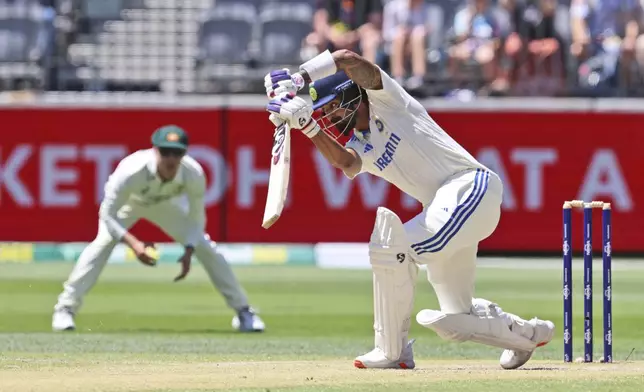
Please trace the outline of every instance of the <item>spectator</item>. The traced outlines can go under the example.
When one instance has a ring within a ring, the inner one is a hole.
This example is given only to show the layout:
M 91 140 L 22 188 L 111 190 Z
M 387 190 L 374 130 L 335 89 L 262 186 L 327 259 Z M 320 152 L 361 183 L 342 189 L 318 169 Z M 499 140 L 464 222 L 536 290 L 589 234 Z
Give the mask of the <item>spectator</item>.
M 326 38 L 328 26 L 328 12 L 326 8 L 326 0 L 315 0 L 315 9 L 312 21 L 312 31 L 305 39 L 303 47 L 303 59 L 306 60 L 314 57 L 318 54 L 326 50 L 328 46 L 328 42 Z
M 635 58 L 637 65 L 637 72 L 640 78 L 639 81 L 640 85 L 637 87 L 640 89 L 644 88 L 644 31 L 641 30 L 644 28 L 644 0 L 640 0 L 639 5 L 639 35 L 636 41 L 635 54 Z
M 636 48 L 644 48 L 644 42 L 637 36 L 640 36 L 640 27 L 641 7 L 637 0 L 597 0 L 592 4 L 587 0 L 573 0 L 571 8 L 571 19 L 572 37 L 571 54 L 580 61 L 589 60 L 579 68 L 582 79 L 587 76 L 592 65 L 597 64 L 602 81 L 611 86 L 616 87 L 621 81 L 622 87 L 630 85 L 632 76 L 630 70 L 634 60 Z M 639 49 L 638 58 L 644 55 Z
M 305 39 L 305 46 L 314 47 L 320 52 L 328 49 L 332 51 L 340 49 L 350 49 L 362 54 L 368 60 L 375 62 L 377 52 L 381 42 L 382 14 L 382 5 L 380 0 L 318 0 L 318 6 L 313 19 L 313 32 Z
M 428 7 L 424 0 L 391 0 L 385 5 L 383 21 L 383 37 L 390 59 L 390 69 L 393 77 L 410 91 L 415 91 L 422 87 L 426 70 L 426 46 L 428 15 Z M 406 70 L 406 65 L 409 61 L 411 65 L 411 75 L 405 82 Z
M 499 45 L 500 32 L 496 18 L 493 14 L 489 5 L 489 0 L 466 0 L 466 6 L 456 13 L 453 24 L 454 44 L 448 49 L 449 61 L 449 72 L 454 81 L 460 85 L 463 78 L 458 69 L 467 62 L 473 61 L 481 67 L 485 83 L 492 83 L 496 76 L 496 57 L 495 53 Z
M 505 41 L 504 54 L 510 61 L 509 74 L 509 78 L 516 92 L 521 91 L 528 94 L 549 96 L 559 94 L 565 85 L 564 78 L 563 39 L 557 31 L 555 22 L 557 7 L 557 0 L 528 0 L 522 3 L 515 0 L 505 0 L 502 5 L 509 14 L 510 32 Z

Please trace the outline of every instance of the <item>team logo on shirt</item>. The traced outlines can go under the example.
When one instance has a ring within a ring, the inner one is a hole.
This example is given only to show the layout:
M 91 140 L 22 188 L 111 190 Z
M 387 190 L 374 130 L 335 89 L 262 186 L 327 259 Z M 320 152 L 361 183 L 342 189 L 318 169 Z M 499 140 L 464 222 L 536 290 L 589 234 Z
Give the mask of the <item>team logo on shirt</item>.
M 380 133 L 381 132 L 384 130 L 384 125 L 381 120 L 377 119 L 375 120 L 375 124 Z
M 385 151 L 373 162 L 376 167 L 381 171 L 387 168 L 392 161 L 395 154 L 398 146 L 401 140 L 395 133 L 392 133 L 385 145 Z

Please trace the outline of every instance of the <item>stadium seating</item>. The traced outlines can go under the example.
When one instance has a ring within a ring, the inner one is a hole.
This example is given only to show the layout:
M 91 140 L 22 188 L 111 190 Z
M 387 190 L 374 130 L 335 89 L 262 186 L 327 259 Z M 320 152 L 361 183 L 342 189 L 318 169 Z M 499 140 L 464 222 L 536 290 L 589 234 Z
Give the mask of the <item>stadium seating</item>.
M 278 67 L 294 67 L 302 62 L 301 51 L 303 39 L 312 31 L 314 0 L 20 0 L 0 0 L 0 88 L 6 90 L 25 88 L 38 90 L 157 91 L 169 94 L 235 92 L 261 92 L 263 75 L 270 69 Z M 456 11 L 464 4 L 462 0 L 425 0 L 429 3 L 428 24 L 431 28 L 427 45 L 428 70 L 425 81 L 435 94 L 443 94 L 449 83 L 446 51 L 451 41 L 451 29 Z M 560 0 L 555 26 L 567 45 L 570 39 L 569 0 Z M 577 84 L 579 65 L 566 55 L 566 71 L 569 90 L 573 92 Z M 480 73 L 474 66 L 469 74 L 474 84 L 480 79 Z
M 0 1 L 0 89 L 4 90 L 29 89 L 41 89 L 47 87 L 48 68 L 50 63 L 53 35 L 53 14 L 49 13 L 36 1 L 28 1 L 10 2 Z
M 196 67 L 198 86 L 196 90 L 208 92 L 225 90 L 229 91 L 234 89 L 235 84 L 243 84 L 247 76 L 247 70 L 252 59 L 251 55 L 252 47 L 256 33 L 257 10 L 254 3 L 247 2 L 224 2 L 209 10 L 200 22 L 198 33 L 198 50 Z
M 300 52 L 303 40 L 312 31 L 311 22 L 313 14 L 313 9 L 311 5 L 305 2 L 291 4 L 287 3 L 274 2 L 263 6 L 259 15 L 259 63 L 266 67 L 287 66 L 301 63 Z
M 97 89 L 159 91 L 172 93 L 191 92 L 195 90 L 195 61 L 197 57 L 197 35 L 199 17 L 212 6 L 211 0 L 124 0 L 107 6 L 99 5 L 103 0 L 86 1 L 81 13 L 86 26 L 68 48 L 69 70 L 65 85 L 78 81 Z

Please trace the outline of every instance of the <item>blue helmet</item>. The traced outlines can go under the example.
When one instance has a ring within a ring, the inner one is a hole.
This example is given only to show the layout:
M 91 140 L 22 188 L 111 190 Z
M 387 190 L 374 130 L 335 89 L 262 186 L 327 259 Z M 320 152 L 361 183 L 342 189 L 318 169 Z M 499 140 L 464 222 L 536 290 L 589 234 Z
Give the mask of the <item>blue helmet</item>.
M 332 75 L 315 81 L 309 85 L 309 94 L 313 103 L 313 110 L 317 110 L 339 97 L 341 103 L 325 111 L 324 115 L 319 118 L 323 131 L 336 139 L 342 135 L 346 135 L 355 127 L 357 119 L 356 115 L 363 96 L 362 91 L 358 85 L 354 83 L 344 71 L 339 71 Z
M 342 135 L 347 135 L 355 126 L 357 118 L 357 109 L 362 101 L 362 92 L 358 85 L 351 80 L 344 71 L 340 71 L 334 74 L 316 81 L 309 85 L 309 93 L 313 103 L 313 109 L 317 110 L 328 104 L 336 98 L 340 98 L 340 103 L 330 111 L 326 111 L 324 115 L 320 118 L 322 129 L 328 134 L 336 139 Z M 340 134 L 335 134 L 334 129 Z
M 318 80 L 309 85 L 309 93 L 313 103 L 313 109 L 316 110 L 322 107 L 338 97 L 342 97 L 344 92 L 356 86 L 354 82 L 350 79 L 344 71 L 340 71 L 332 75 Z

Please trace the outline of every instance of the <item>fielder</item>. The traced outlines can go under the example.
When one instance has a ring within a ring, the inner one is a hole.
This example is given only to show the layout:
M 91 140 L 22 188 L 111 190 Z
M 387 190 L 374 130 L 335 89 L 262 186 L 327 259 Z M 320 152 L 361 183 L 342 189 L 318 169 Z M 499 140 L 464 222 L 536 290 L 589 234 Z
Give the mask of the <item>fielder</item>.
M 412 344 L 408 337 L 419 263 L 426 265 L 428 278 L 437 296 L 441 310 L 422 310 L 415 316 L 418 323 L 434 331 L 443 339 L 460 342 L 471 341 L 503 349 L 500 359 L 501 367 L 508 369 L 518 368 L 527 362 L 536 348 L 550 342 L 554 333 L 554 323 L 534 318 L 528 321 L 502 310 L 497 304 L 474 296 L 476 262 L 478 243 L 492 234 L 499 222 L 503 188 L 499 177 L 479 162 L 444 131 L 427 113 L 426 109 L 377 66 L 349 50 L 325 51 L 301 66 L 298 73 L 291 75 L 287 69 L 273 71 L 265 77 L 266 92 L 271 100 L 267 106 L 273 122 L 285 121 L 308 137 L 329 162 L 351 179 L 364 171 L 383 178 L 422 203 L 423 211 L 404 225 L 394 212 L 382 207 L 378 209 L 369 245 L 369 253 L 373 277 L 375 349 L 356 358 L 354 363 L 357 368 L 414 368 Z M 305 83 L 309 83 L 312 106 L 294 93 Z M 351 137 L 344 147 L 337 142 L 332 127 Z M 322 110 L 321 125 L 310 116 L 317 109 Z
M 109 178 L 105 186 L 105 194 L 99 210 L 98 234 L 94 240 L 81 254 L 58 299 L 52 319 L 53 331 L 75 330 L 74 316 L 82 304 L 83 298 L 95 284 L 114 248 L 120 242 L 127 244 L 142 263 L 151 266 L 155 264 L 154 257 L 147 253 L 145 245 L 127 230 L 140 219 L 145 219 L 156 225 L 178 242 L 185 246 L 184 254 L 180 259 L 182 270 L 175 281 L 185 278 L 189 272 L 193 254 L 198 258 L 213 283 L 226 300 L 228 306 L 238 313 L 233 319 L 233 326 L 242 332 L 263 331 L 265 326 L 260 317 L 255 314 L 249 306 L 246 295 L 223 256 L 216 251 L 215 244 L 204 231 L 206 219 L 204 200 L 206 181 L 203 170 L 198 162 L 186 154 L 188 145 L 188 137 L 185 131 L 177 126 L 169 125 L 157 129 L 152 136 L 153 148 L 137 151 L 123 159 Z

